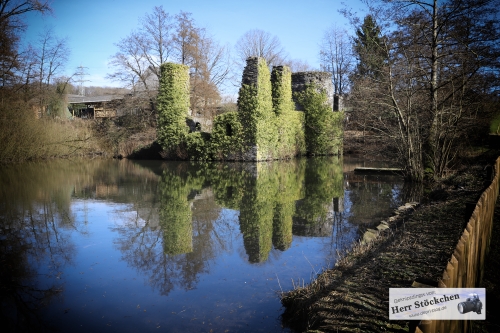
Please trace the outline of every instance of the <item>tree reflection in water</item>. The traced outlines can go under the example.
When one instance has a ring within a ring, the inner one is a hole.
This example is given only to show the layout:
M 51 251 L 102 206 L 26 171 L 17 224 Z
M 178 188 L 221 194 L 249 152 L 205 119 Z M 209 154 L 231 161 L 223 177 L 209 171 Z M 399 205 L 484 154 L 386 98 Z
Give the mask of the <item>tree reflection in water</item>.
M 2 319 L 13 330 L 32 324 L 38 325 L 43 320 L 37 317 L 37 309 L 50 303 L 54 296 L 65 297 L 64 286 L 80 282 L 75 279 L 69 280 L 65 273 L 71 265 L 79 267 L 75 257 L 92 262 L 81 249 L 85 247 L 80 242 L 92 242 L 93 237 L 100 236 L 112 243 L 111 250 L 118 251 L 121 261 L 134 270 L 154 291 L 164 296 L 173 294 L 175 290 L 191 291 L 200 287 L 201 279 L 220 269 L 220 258 L 237 254 L 246 267 L 270 267 L 282 257 L 297 256 L 292 245 L 296 239 L 325 238 L 320 261 L 334 260 L 338 250 L 349 248 L 357 229 L 356 225 L 368 219 L 366 209 L 389 209 L 400 201 L 401 184 L 369 183 L 354 178 L 342 168 L 342 160 L 337 158 L 316 158 L 262 163 L 229 163 L 141 162 L 98 160 L 92 161 L 64 161 L 5 168 L 0 171 L 0 257 L 3 269 L 1 273 Z M 96 223 L 87 217 L 98 201 L 113 211 L 100 222 L 105 227 L 88 232 Z M 91 211 L 73 211 L 82 205 Z M 231 290 L 238 291 L 237 280 Z M 284 267 L 290 273 L 296 269 Z
M 209 200 L 213 201 L 213 196 L 209 195 L 205 198 L 194 200 L 199 193 L 207 193 L 202 188 L 204 177 L 197 177 L 187 163 L 183 164 L 172 163 L 164 169 L 161 175 L 157 180 L 157 186 L 153 190 L 157 192 L 158 201 L 150 207 L 150 211 L 142 215 L 148 217 L 144 219 L 139 216 L 118 225 L 113 229 L 121 235 L 115 242 L 123 255 L 123 259 L 149 277 L 148 282 L 153 288 L 159 290 L 162 295 L 167 295 L 176 286 L 189 290 L 195 288 L 199 274 L 207 272 L 206 263 L 214 257 L 214 253 L 218 248 L 216 240 L 218 235 L 212 236 L 217 217 L 220 209 L 213 203 L 209 204 L 203 215 L 197 214 L 193 205 L 200 206 L 200 201 Z
M 39 317 L 36 310 L 48 303 L 53 298 L 61 293 L 65 278 L 63 272 L 66 265 L 71 264 L 75 249 L 69 238 L 69 231 L 84 232 L 80 224 L 76 222 L 70 208 L 70 198 L 76 179 L 68 176 L 64 171 L 67 167 L 65 163 L 51 163 L 50 166 L 46 164 L 29 165 L 23 168 L 13 167 L 0 168 L 0 263 L 1 267 L 0 278 L 1 319 L 2 329 L 9 332 L 18 331 L 42 331 L 50 327 Z

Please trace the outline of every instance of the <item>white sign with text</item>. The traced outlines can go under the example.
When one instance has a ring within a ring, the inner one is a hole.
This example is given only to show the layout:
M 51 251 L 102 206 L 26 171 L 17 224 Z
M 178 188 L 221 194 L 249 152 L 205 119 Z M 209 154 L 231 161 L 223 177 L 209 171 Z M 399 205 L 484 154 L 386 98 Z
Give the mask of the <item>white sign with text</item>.
M 390 288 L 389 293 L 389 320 L 485 320 L 485 312 L 486 301 L 485 288 Z

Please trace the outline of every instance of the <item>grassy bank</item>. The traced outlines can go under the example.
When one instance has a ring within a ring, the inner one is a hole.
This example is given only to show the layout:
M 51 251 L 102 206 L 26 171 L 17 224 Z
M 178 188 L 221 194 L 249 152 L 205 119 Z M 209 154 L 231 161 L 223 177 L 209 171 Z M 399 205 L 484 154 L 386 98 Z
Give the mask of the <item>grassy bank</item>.
M 416 322 L 388 321 L 388 300 L 389 288 L 409 288 L 414 281 L 423 281 L 427 284 L 437 284 L 462 232 L 468 218 L 467 203 L 476 202 L 488 182 L 485 166 L 495 160 L 498 155 L 497 151 L 489 151 L 481 156 L 473 156 L 465 160 L 454 175 L 434 186 L 433 190 L 429 191 L 419 208 L 410 216 L 397 221 L 370 245 L 359 245 L 342 259 L 335 268 L 324 272 L 310 285 L 299 288 L 283 295 L 282 302 L 286 309 L 283 318 L 285 324 L 299 331 L 342 332 L 412 332 Z

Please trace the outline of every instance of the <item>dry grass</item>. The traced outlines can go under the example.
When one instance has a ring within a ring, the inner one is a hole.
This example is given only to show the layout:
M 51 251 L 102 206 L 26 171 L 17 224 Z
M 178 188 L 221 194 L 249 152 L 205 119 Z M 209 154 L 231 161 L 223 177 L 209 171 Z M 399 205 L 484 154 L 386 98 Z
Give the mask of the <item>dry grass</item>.
M 72 156 L 97 155 L 120 157 L 128 157 L 140 148 L 151 144 L 156 138 L 156 129 L 151 123 L 140 117 L 130 116 L 104 120 L 90 120 L 77 118 L 73 120 L 48 117 L 40 119 L 36 118 L 32 107 L 28 104 L 14 98 L 10 100 L 0 101 L 0 163 L 4 164 L 53 158 L 64 158 Z
M 146 124 L 139 119 L 132 119 L 129 115 L 124 122 L 123 118 L 119 118 L 93 121 L 92 124 L 93 132 L 101 150 L 108 155 L 121 158 L 132 156 L 136 151 L 153 143 L 156 139 L 156 128 Z
M 92 131 L 88 123 L 78 120 L 73 121 L 49 118 L 45 119 L 36 119 L 33 115 L 33 113 L 22 108 L 11 108 L 1 110 L 0 123 L 0 163 L 15 163 L 24 161 L 44 159 L 58 157 L 67 157 L 75 155 L 82 155 L 96 150 L 97 144 L 92 138 Z

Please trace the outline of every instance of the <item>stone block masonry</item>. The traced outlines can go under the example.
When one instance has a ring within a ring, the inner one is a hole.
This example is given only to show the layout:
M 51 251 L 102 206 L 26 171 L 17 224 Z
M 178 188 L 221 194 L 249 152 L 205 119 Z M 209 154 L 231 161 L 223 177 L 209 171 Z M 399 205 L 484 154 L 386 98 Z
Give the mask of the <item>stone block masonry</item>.
M 258 70 L 259 58 L 257 57 L 249 57 L 246 62 L 246 66 L 243 72 L 242 77 L 242 85 L 257 85 L 258 83 Z
M 332 110 L 333 111 L 334 102 L 333 97 L 333 86 L 331 73 L 327 72 L 313 71 L 306 72 L 300 72 L 292 73 L 292 94 L 304 91 L 308 85 L 314 84 L 318 88 L 326 93 L 328 103 Z M 296 110 L 303 111 L 302 107 L 294 100 L 296 105 Z

